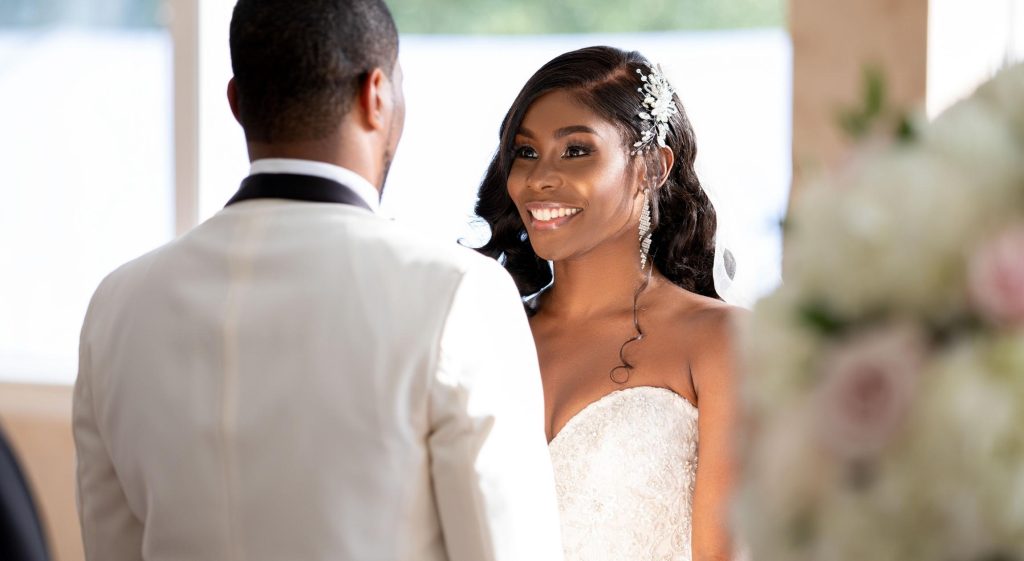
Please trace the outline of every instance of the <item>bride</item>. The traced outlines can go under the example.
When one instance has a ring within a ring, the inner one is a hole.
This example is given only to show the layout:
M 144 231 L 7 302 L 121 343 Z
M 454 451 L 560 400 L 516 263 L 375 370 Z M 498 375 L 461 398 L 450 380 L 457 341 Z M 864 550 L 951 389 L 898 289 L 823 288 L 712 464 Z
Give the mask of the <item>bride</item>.
M 507 113 L 501 129 L 500 146 L 480 188 L 477 212 L 491 227 L 492 237 L 480 251 L 502 262 L 526 297 L 543 376 L 547 427 L 561 511 L 567 561 L 728 559 L 733 555 L 728 513 L 736 468 L 732 442 L 737 421 L 737 392 L 733 370 L 731 322 L 736 310 L 720 300 L 714 285 L 716 214 L 694 171 L 695 137 L 680 101 L 659 69 L 638 53 L 606 47 L 593 47 L 563 54 L 546 64 L 530 78 Z

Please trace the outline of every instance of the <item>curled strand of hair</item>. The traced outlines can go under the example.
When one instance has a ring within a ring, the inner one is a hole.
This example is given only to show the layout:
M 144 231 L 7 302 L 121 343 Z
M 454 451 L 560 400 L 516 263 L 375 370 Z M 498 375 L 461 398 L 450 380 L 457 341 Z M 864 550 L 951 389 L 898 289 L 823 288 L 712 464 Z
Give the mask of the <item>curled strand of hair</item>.
M 617 384 L 624 384 L 628 382 L 630 373 L 634 369 L 634 365 L 626 359 L 625 354 L 626 347 L 633 343 L 637 343 L 643 340 L 645 335 L 639 321 L 639 308 L 638 303 L 639 297 L 644 290 L 649 286 L 653 268 L 649 265 L 646 269 L 646 273 L 644 279 L 634 293 L 633 304 L 633 323 L 636 334 L 621 345 L 619 355 L 620 364 L 614 368 L 609 373 L 609 378 Z M 616 376 L 616 373 L 621 370 L 625 371 L 625 377 Z

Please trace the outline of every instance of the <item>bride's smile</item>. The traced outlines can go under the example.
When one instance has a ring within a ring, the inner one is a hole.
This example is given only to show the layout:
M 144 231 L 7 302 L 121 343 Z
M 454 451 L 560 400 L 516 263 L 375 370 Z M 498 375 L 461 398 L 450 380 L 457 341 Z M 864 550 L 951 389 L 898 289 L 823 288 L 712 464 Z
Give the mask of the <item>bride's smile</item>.
M 553 203 L 531 202 L 524 205 L 530 215 L 531 219 L 530 223 L 533 228 L 538 229 L 555 229 L 561 227 L 583 211 L 581 208 L 565 205 L 561 203 Z

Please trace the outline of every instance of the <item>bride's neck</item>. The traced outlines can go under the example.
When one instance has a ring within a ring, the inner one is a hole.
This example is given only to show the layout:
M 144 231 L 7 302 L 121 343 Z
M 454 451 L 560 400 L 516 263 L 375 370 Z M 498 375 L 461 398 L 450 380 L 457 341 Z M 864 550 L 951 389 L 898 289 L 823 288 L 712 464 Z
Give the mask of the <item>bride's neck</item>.
M 632 251 L 621 248 L 595 249 L 583 257 L 554 262 L 554 283 L 544 296 L 542 301 L 544 312 L 565 319 L 585 319 L 632 311 L 634 295 L 644 278 L 639 265 L 639 250 Z M 652 278 L 652 286 L 657 279 Z

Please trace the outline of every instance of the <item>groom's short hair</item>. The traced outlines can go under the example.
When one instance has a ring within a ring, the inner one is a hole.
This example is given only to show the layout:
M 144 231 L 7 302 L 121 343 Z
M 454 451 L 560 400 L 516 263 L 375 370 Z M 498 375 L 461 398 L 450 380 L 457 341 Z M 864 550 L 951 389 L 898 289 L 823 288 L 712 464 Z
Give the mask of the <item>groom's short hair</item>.
M 375 68 L 380 68 L 390 75 L 397 57 L 399 33 L 384 0 L 239 0 L 234 9 L 230 27 L 230 46 L 232 67 L 238 95 L 239 118 L 248 140 L 268 143 L 318 140 L 332 134 L 350 109 L 362 80 Z

